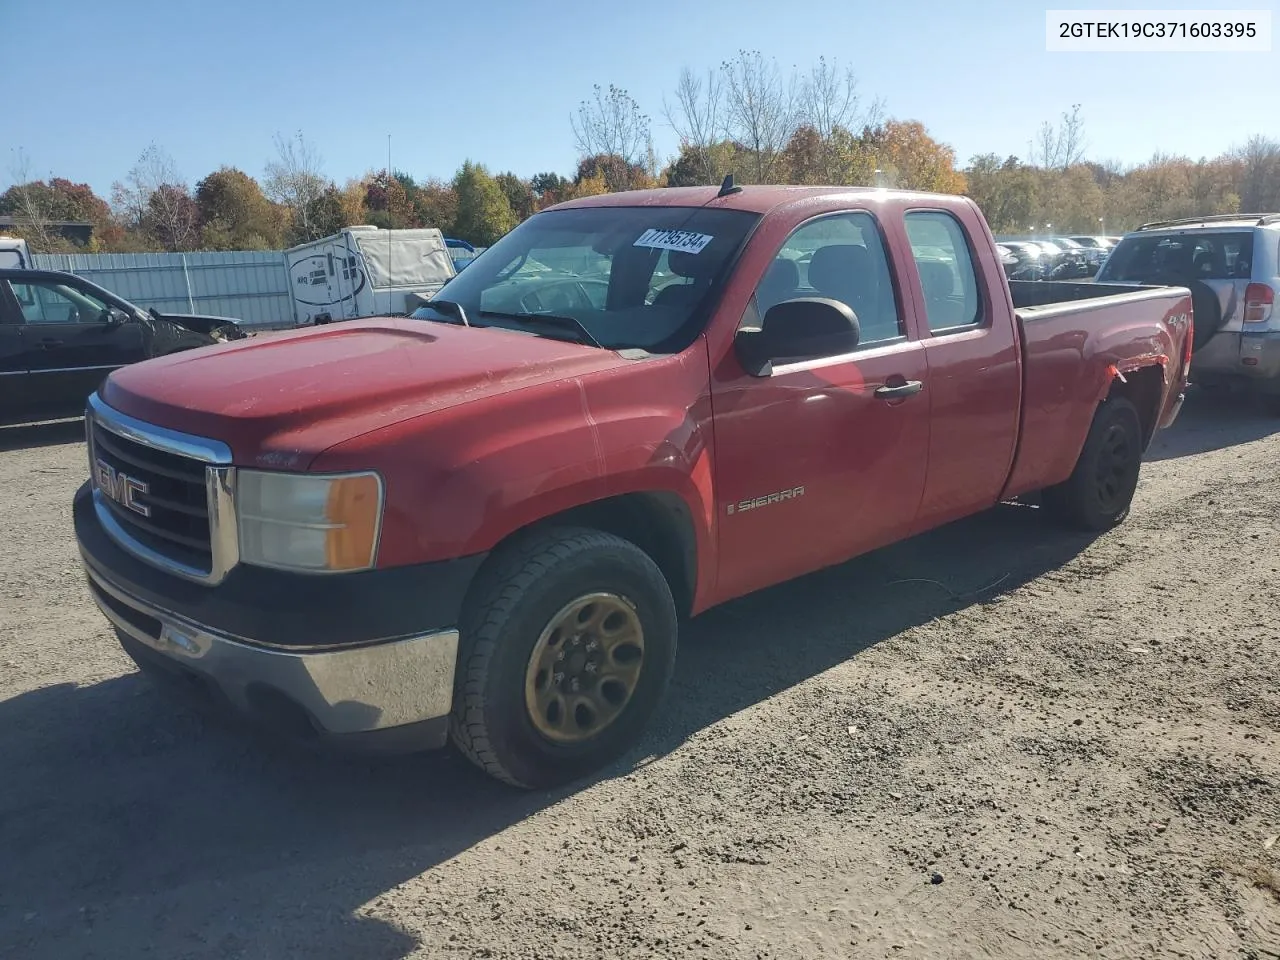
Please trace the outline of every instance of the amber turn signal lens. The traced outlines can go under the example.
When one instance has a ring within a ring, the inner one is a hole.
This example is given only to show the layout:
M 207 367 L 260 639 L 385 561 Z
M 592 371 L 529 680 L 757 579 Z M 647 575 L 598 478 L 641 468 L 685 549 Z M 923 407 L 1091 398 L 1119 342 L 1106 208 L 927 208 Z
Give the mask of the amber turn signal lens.
M 372 474 L 361 474 L 333 480 L 327 497 L 326 517 L 331 525 L 326 534 L 326 550 L 327 568 L 331 570 L 363 569 L 372 566 L 379 533 L 381 506 L 381 494 L 379 478 Z

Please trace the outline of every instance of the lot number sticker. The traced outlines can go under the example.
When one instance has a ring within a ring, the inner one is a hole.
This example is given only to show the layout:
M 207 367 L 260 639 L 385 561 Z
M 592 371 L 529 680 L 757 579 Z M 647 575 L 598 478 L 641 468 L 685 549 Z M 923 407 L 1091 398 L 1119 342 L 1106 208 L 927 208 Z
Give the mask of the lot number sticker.
M 670 250 L 695 254 L 699 253 L 713 240 L 712 236 L 693 232 L 674 230 L 648 229 L 634 243 L 634 247 L 644 247 Z

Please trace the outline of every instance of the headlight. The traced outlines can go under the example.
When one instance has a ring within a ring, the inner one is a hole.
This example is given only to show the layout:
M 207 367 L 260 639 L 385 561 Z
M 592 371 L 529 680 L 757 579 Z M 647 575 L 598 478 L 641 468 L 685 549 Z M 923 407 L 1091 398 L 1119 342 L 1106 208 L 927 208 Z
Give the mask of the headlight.
M 241 560 L 247 563 L 288 570 L 323 572 L 361 571 L 373 566 L 378 542 L 383 504 L 382 482 L 375 472 L 327 476 L 240 470 L 237 477 L 237 506 Z

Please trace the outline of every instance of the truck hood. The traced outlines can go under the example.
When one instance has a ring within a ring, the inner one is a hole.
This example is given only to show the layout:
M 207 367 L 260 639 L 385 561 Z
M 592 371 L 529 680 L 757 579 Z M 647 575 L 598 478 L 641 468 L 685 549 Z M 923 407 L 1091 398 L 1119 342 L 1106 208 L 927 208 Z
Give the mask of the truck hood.
M 238 464 L 302 470 L 324 449 L 376 429 L 465 403 L 555 380 L 571 378 L 630 363 L 613 351 L 492 328 L 467 328 L 415 319 L 371 318 L 276 336 L 262 336 L 131 365 L 113 372 L 102 387 L 102 398 L 113 408 L 151 424 L 228 443 Z

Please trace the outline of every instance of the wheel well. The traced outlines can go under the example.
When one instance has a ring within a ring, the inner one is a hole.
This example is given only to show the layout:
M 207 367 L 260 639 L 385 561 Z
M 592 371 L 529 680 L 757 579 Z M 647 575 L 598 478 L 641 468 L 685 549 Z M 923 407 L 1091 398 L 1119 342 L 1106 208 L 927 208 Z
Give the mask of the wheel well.
M 495 551 L 511 540 L 551 526 L 576 526 L 601 530 L 632 542 L 646 553 L 656 564 L 669 584 L 677 609 L 683 617 L 691 611 L 696 585 L 697 559 L 696 539 L 689 510 L 679 495 L 663 492 L 645 492 L 621 495 L 587 503 L 544 518 L 511 534 L 494 547 Z
M 1106 398 L 1122 397 L 1130 401 L 1137 410 L 1142 428 L 1144 450 L 1148 447 L 1153 437 L 1160 411 L 1160 403 L 1164 387 L 1163 369 L 1157 365 L 1152 365 L 1125 374 L 1125 381 L 1114 379 Z

